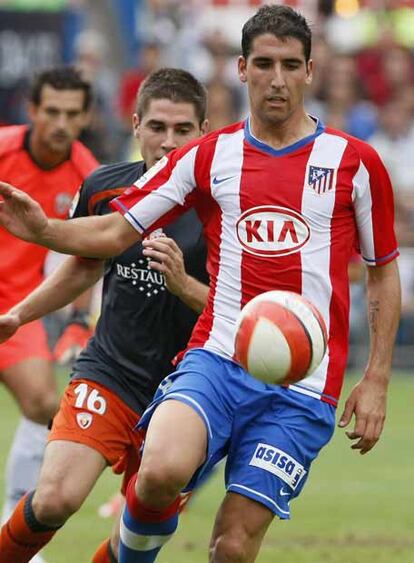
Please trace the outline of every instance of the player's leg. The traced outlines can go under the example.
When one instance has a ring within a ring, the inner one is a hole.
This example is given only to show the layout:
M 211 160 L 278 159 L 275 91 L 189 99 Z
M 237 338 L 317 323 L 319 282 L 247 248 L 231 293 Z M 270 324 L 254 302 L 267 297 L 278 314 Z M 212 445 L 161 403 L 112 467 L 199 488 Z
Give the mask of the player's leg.
M 3 509 L 2 522 L 7 518 L 21 497 L 28 491 L 35 487 L 38 478 L 48 434 L 47 423 L 53 416 L 57 407 L 57 398 L 55 380 L 50 362 L 43 358 L 31 358 L 4 369 L 1 374 L 1 380 L 12 394 L 24 415 L 21 420 L 16 431 L 6 464 L 5 493 L 5 503 Z
M 224 456 L 231 428 L 235 398 L 220 383 L 226 376 L 223 360 L 207 352 L 199 350 L 187 353 L 176 373 L 164 380 L 159 387 L 154 401 L 142 418 L 141 426 L 148 427 L 141 464 L 136 482 L 132 481 L 128 488 L 125 508 L 121 524 L 121 542 L 118 561 L 125 563 L 132 561 L 151 563 L 155 560 L 159 551 L 176 529 L 181 501 L 181 489 L 191 481 L 189 488 L 194 484 L 193 474 L 208 470 L 209 466 Z
M 173 400 L 168 400 L 156 409 L 149 426 L 142 459 L 137 479 L 131 480 L 126 496 L 127 504 L 124 510 L 121 526 L 121 543 L 119 553 L 119 560 L 124 563 L 132 561 L 147 563 L 154 561 L 159 551 L 175 531 L 178 524 L 178 516 L 181 489 L 189 482 L 192 476 L 205 460 L 207 445 L 207 432 L 203 421 L 197 412 L 187 405 Z
M 117 563 L 118 559 L 117 554 L 118 554 L 120 537 L 120 525 L 122 512 L 125 502 L 123 499 L 121 510 L 116 513 L 114 521 L 110 538 L 107 538 L 98 548 L 95 552 L 92 559 L 92 563 Z
M 14 436 L 12 446 L 9 452 L 6 464 L 5 475 L 5 499 L 1 519 L 2 524 L 9 518 L 17 503 L 24 494 L 35 488 L 37 483 L 43 458 L 45 446 L 47 441 L 48 427 L 35 423 L 22 416 Z
M 58 401 L 55 378 L 51 362 L 42 358 L 31 358 L 21 362 L 2 371 L 1 376 L 1 380 L 10 392 L 16 401 L 23 415 L 28 419 L 38 424 L 47 425 L 57 410 L 58 405 Z
M 65 441 L 51 441 L 47 446 L 37 488 L 34 492 L 27 494 L 21 499 L 11 517 L 3 527 L 0 534 L 0 563 L 26 563 L 51 540 L 55 533 L 73 513 L 77 511 L 93 487 L 97 479 L 106 466 L 106 461 L 100 453 L 86 445 Z
M 265 506 L 248 498 L 235 493 L 227 493 L 217 515 L 210 546 L 210 561 L 216 563 L 229 563 L 233 562 L 248 563 L 254 562 L 259 551 L 261 543 L 268 528 L 274 517 L 273 513 Z
M 118 556 L 120 537 L 120 524 L 122 512 L 125 505 L 125 496 L 130 479 L 137 473 L 141 459 L 140 452 L 142 445 L 142 434 L 135 430 L 137 414 L 130 410 L 131 424 L 125 425 L 125 431 L 123 436 L 119 432 L 119 439 L 123 441 L 125 455 L 112 470 L 117 473 L 123 473 L 123 480 L 121 490 L 117 499 L 117 507 L 110 537 L 105 540 L 97 549 L 92 558 L 92 563 L 113 563 L 118 561 Z
M 248 563 L 255 560 L 265 533 L 274 515 L 282 519 L 290 519 L 290 501 L 299 495 L 307 479 L 312 462 L 332 435 L 335 421 L 334 407 L 321 401 L 287 389 L 267 386 L 260 394 L 241 405 L 233 428 L 226 470 L 226 484 L 228 495 L 217 520 L 211 544 L 211 563 Z
M 16 401 L 23 415 L 30 420 L 39 424 L 47 425 L 57 410 L 58 402 L 56 383 L 51 362 L 52 358 L 48 345 L 46 332 L 40 320 L 22 326 L 15 335 L 1 346 L 0 353 L 0 380 L 5 385 Z

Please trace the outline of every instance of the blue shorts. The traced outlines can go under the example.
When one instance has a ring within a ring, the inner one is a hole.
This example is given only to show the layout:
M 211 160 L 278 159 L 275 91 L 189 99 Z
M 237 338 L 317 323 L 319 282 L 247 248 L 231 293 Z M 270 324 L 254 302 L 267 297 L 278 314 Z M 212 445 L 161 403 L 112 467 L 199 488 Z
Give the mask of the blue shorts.
M 225 477 L 227 490 L 250 498 L 266 506 L 281 519 L 290 519 L 289 501 L 299 495 L 308 477 L 311 464 L 321 449 L 331 439 L 335 424 L 335 407 L 329 404 L 287 388 L 264 384 L 256 380 L 234 362 L 203 349 L 194 349 L 187 353 L 175 372 L 162 381 L 151 404 L 140 419 L 139 427 L 147 427 L 157 405 L 164 400 L 175 399 L 192 407 L 204 421 L 208 435 L 208 449 L 206 461 L 199 469 L 185 490 L 192 490 L 199 479 L 203 477 L 227 454 Z

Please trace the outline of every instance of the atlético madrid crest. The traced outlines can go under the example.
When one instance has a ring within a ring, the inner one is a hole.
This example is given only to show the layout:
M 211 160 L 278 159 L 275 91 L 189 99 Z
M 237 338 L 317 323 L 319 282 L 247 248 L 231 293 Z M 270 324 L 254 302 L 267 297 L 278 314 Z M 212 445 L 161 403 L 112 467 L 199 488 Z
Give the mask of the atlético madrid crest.
M 77 413 L 76 417 L 78 425 L 83 429 L 86 429 L 90 427 L 92 423 L 93 419 L 93 415 L 91 413 L 85 412 L 79 412 L 81 413 Z
M 307 182 L 308 187 L 314 190 L 316 193 L 321 195 L 333 189 L 334 185 L 335 175 L 335 169 L 332 168 L 318 167 L 310 165 L 309 168 Z

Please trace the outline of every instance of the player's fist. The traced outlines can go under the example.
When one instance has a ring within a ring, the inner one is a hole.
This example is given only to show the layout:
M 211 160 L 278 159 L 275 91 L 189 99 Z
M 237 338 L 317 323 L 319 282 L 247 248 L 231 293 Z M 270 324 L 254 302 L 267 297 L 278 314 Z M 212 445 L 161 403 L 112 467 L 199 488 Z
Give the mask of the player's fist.
M 10 313 L 6 313 L 8 314 L 0 315 L 0 343 L 4 342 L 14 335 L 17 330 L 20 326 L 20 322 L 19 318 L 16 314 Z
M 70 319 L 61 336 L 55 346 L 54 353 L 55 361 L 60 365 L 65 365 L 73 362 L 86 345 L 93 332 L 90 327 L 87 319 L 88 315 L 75 313 Z

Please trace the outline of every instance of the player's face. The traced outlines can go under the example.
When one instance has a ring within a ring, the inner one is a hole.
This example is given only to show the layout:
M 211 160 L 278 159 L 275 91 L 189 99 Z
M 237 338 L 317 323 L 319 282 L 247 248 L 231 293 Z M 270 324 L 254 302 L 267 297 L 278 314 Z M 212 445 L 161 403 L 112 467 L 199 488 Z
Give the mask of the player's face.
M 172 150 L 181 147 L 191 140 L 195 139 L 207 131 L 207 121 L 200 124 L 193 104 L 184 102 L 175 103 L 167 99 L 152 99 L 146 111 L 140 118 L 136 113 L 133 117 L 133 127 L 135 136 L 140 142 L 141 153 L 148 168 Z
M 39 105 L 29 104 L 29 116 L 33 126 L 33 142 L 39 145 L 39 148 L 58 154 L 64 154 L 68 152 L 73 141 L 79 136 L 87 121 L 87 115 L 84 109 L 84 93 L 81 89 L 71 90 L 56 90 L 51 86 L 46 84 L 42 88 Z
M 298 39 L 291 37 L 280 39 L 269 33 L 265 33 L 256 37 L 253 41 L 251 51 L 247 59 L 240 57 L 238 67 L 240 80 L 247 83 L 248 88 L 251 112 L 255 117 L 264 123 L 279 124 L 286 122 L 293 114 L 303 112 L 303 105 L 305 88 L 312 81 L 312 61 L 306 63 L 302 44 Z

